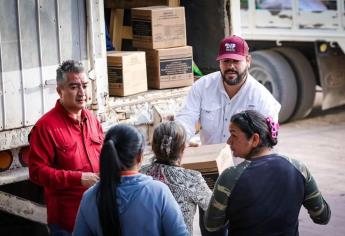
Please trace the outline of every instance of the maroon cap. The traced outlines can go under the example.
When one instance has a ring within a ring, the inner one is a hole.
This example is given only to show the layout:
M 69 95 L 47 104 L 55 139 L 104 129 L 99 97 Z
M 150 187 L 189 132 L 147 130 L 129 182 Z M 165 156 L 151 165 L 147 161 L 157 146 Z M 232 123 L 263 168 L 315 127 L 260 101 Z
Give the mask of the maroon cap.
M 244 60 L 248 54 L 249 50 L 249 48 L 245 40 L 240 37 L 236 36 L 232 36 L 223 39 L 220 44 L 219 51 L 219 53 L 216 60 L 218 61 L 224 59 Z

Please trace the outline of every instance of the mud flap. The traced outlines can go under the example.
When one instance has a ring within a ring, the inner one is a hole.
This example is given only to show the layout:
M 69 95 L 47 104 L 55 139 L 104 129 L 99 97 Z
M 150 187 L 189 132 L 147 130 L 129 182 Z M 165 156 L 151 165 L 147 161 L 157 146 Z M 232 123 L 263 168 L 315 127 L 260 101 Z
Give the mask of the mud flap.
M 345 54 L 341 49 L 338 44 L 331 45 L 325 42 L 316 42 L 316 56 L 319 69 L 320 81 L 323 91 L 323 95 L 322 108 L 323 110 L 331 108 L 345 104 Z

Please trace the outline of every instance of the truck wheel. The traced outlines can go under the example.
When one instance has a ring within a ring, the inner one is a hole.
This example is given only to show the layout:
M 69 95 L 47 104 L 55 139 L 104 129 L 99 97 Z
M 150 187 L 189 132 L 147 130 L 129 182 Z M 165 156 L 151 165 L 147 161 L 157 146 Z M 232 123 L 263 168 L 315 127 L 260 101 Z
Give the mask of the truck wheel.
M 297 85 L 297 102 L 295 110 L 291 118 L 295 120 L 305 118 L 311 111 L 313 106 L 315 95 L 315 90 L 316 82 L 315 75 L 313 71 L 312 67 L 308 61 L 302 53 L 295 49 L 289 48 L 275 48 L 274 50 L 283 56 L 288 62 L 292 68 L 295 74 Z
M 279 115 L 279 122 L 283 123 L 290 119 L 294 112 L 297 100 L 297 88 L 295 76 L 293 71 L 291 67 L 287 61 L 278 53 L 271 50 L 264 50 L 260 51 L 256 51 L 252 53 L 252 63 L 249 71 L 252 76 L 266 87 L 281 104 L 281 109 Z

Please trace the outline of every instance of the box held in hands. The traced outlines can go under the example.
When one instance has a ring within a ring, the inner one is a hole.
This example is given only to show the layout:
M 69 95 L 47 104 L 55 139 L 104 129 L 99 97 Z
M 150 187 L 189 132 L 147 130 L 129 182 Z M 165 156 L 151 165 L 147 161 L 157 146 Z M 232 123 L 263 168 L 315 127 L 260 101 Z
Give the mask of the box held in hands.
M 229 167 L 234 165 L 233 162 L 232 156 L 229 145 L 223 143 L 223 144 L 202 145 L 198 147 L 189 147 L 185 149 L 184 155 L 182 159 L 182 165 L 184 168 L 196 170 L 200 172 L 206 181 L 206 182 L 211 189 L 213 189 L 215 183 L 221 172 L 225 169 Z

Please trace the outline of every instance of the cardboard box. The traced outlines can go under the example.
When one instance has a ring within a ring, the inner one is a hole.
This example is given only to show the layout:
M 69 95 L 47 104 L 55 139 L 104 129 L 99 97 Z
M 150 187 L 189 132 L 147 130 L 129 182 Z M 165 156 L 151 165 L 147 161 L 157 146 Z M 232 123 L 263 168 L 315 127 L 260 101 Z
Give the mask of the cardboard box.
M 180 87 L 192 85 L 194 80 L 192 68 L 193 56 L 192 51 L 192 47 L 188 46 L 174 48 L 145 50 L 146 52 L 147 71 L 148 83 L 149 88 L 154 88 L 159 89 Z
M 111 51 L 107 53 L 108 74 L 109 84 L 109 94 L 115 96 L 125 96 L 147 91 L 147 76 L 146 65 L 145 52 L 131 52 Z
M 200 172 L 205 179 L 209 187 L 213 189 L 215 183 L 221 172 L 225 169 L 229 167 L 234 165 L 231 152 L 229 145 L 223 143 L 224 144 L 203 145 L 199 147 L 189 147 L 185 149 L 184 155 L 182 159 L 182 165 L 184 168 L 196 170 Z
M 133 47 L 138 48 L 156 49 L 161 48 L 177 47 L 186 45 L 186 36 L 185 13 L 184 7 L 153 6 L 153 7 L 132 8 L 132 15 Z

